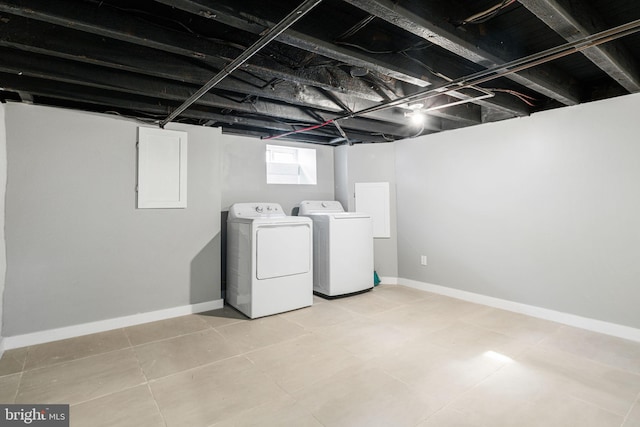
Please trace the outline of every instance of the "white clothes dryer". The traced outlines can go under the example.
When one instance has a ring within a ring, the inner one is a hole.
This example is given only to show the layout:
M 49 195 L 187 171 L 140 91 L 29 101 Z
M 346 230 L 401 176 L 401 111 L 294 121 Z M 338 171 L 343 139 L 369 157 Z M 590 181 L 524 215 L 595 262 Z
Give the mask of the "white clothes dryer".
M 313 220 L 314 235 L 314 249 L 313 253 L 314 267 L 314 276 L 313 285 L 314 293 L 324 297 L 334 297 L 369 291 L 373 287 L 374 267 L 373 229 L 371 216 L 367 213 L 345 212 L 339 201 L 302 201 L 299 206 L 298 215 L 308 217 Z
M 288 311 L 312 305 L 313 295 L 312 221 L 308 218 L 296 216 L 286 216 L 280 205 L 276 203 L 238 203 L 230 206 L 227 224 L 227 287 L 226 294 L 227 302 L 250 318 L 256 318 Z

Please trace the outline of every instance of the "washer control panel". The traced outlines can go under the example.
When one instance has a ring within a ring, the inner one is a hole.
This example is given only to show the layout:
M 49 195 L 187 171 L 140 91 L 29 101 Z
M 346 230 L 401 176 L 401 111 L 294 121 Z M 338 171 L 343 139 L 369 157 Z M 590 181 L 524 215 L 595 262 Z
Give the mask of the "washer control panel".
M 302 201 L 300 204 L 299 215 L 305 215 L 323 213 L 340 213 L 345 211 L 339 201 Z

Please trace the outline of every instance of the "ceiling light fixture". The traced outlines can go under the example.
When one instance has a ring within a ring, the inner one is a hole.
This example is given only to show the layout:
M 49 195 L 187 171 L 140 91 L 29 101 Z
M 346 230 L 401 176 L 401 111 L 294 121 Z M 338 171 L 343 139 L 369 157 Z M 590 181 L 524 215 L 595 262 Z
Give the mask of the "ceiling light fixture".
M 426 117 L 423 113 L 418 110 L 414 111 L 405 113 L 405 117 L 409 118 L 412 125 L 419 126 L 423 124 L 424 124 Z

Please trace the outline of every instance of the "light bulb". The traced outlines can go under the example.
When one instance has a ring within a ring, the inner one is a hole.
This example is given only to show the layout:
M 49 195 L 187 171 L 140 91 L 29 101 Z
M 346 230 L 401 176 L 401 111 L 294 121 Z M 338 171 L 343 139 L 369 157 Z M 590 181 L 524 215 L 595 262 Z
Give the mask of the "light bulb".
M 413 112 L 410 116 L 409 115 L 411 123 L 416 126 L 419 126 L 423 124 L 425 120 L 425 115 L 417 111 Z

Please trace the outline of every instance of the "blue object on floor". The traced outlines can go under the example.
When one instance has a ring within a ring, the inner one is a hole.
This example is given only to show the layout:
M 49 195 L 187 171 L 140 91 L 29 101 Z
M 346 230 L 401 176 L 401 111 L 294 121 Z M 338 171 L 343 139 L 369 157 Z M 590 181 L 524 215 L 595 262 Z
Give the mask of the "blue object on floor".
M 374 271 L 374 286 L 376 286 L 380 284 L 381 282 L 378 275 L 376 271 Z

